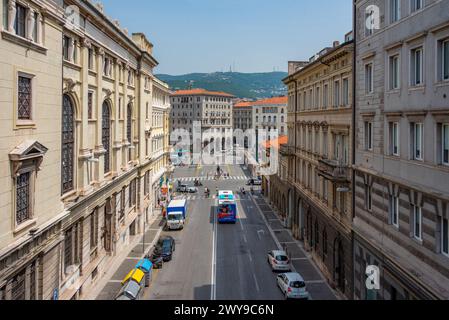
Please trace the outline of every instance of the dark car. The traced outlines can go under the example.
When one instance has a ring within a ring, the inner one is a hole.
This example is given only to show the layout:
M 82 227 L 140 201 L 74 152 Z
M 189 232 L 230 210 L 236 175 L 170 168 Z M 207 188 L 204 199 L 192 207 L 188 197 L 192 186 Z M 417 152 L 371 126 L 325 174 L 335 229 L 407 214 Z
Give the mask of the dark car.
M 171 261 L 172 259 L 173 252 L 175 251 L 175 241 L 172 237 L 168 236 L 159 239 L 157 245 L 156 243 L 155 249 L 153 253 L 153 259 L 157 258 L 162 257 L 162 258 L 164 262 Z
M 262 184 L 262 180 L 260 179 L 249 179 L 247 183 L 248 186 L 261 186 Z
M 146 257 L 152 262 L 154 270 L 155 269 L 162 269 L 163 265 L 163 258 L 160 256 L 155 256 L 153 251 L 153 255 L 150 257 Z

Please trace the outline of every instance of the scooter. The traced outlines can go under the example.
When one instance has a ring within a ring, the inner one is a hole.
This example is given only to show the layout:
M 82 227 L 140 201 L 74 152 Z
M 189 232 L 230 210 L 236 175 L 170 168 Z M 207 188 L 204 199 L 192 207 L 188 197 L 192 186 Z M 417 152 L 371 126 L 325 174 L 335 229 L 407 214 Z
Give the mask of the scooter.
M 203 185 L 200 181 L 196 180 L 198 181 L 195 181 L 194 186 L 199 187 L 203 186 Z

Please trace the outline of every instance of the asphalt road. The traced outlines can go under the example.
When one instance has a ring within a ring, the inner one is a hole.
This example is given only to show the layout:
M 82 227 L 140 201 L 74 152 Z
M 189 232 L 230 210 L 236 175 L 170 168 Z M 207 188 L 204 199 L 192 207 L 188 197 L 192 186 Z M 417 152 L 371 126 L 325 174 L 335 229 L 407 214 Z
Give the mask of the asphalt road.
M 164 231 L 162 235 L 170 235 L 176 239 L 176 250 L 172 261 L 164 264 L 163 269 L 155 272 L 153 278 L 153 283 L 144 298 L 154 300 L 269 300 L 284 299 L 277 286 L 275 274 L 273 274 L 267 262 L 267 252 L 277 248 L 274 240 L 271 236 L 255 204 L 249 195 L 244 196 L 238 193 L 238 206 L 239 218 L 236 225 L 225 225 L 217 224 L 214 213 L 216 202 L 215 198 L 205 199 L 204 194 L 204 187 L 200 187 L 199 194 L 183 196 L 188 199 L 188 220 L 185 229 L 181 231 Z M 189 180 L 189 177 L 203 177 L 203 184 L 211 190 L 214 196 L 216 186 L 220 190 L 231 190 L 236 193 L 246 183 L 247 177 L 240 166 L 223 166 L 222 169 L 230 175 L 231 179 L 215 181 L 206 179 L 213 176 L 217 166 L 191 167 L 179 168 L 175 171 L 174 179 L 181 178 Z

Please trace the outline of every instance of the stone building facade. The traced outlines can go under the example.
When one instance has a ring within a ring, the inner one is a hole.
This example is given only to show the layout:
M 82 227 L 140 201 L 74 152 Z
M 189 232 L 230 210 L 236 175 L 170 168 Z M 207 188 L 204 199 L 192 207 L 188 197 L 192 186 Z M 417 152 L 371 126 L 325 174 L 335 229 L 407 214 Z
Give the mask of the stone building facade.
M 354 270 L 354 298 L 359 299 L 449 299 L 449 294 L 449 224 L 449 101 L 449 2 L 437 0 L 415 1 L 398 1 L 362 0 L 355 2 L 356 22 L 356 117 L 355 165 Z M 366 287 L 366 266 L 375 265 L 380 268 L 380 290 L 369 291 Z M 367 28 L 366 19 L 371 20 L 378 28 Z
M 276 97 L 265 99 L 258 100 L 252 103 L 253 116 L 252 123 L 255 130 L 263 129 L 267 131 L 278 130 L 278 135 L 287 135 L 287 107 L 288 99 L 285 95 L 285 97 Z
M 350 184 L 352 177 L 350 167 L 351 163 L 352 125 L 352 73 L 353 43 L 347 34 L 346 41 L 342 44 L 335 42 L 333 47 L 325 49 L 311 59 L 308 64 L 301 63 L 300 68 L 291 68 L 292 72 L 284 81 L 288 88 L 288 124 L 289 140 L 287 145 L 282 146 L 280 150 L 281 156 L 287 158 L 288 166 L 288 181 L 290 185 L 285 205 L 287 209 L 288 219 L 286 225 L 291 228 L 295 237 L 304 241 L 306 249 L 310 251 L 316 263 L 332 286 L 348 297 L 352 297 L 352 233 L 351 229 L 352 217 Z
M 7 79 L 12 84 L 1 88 L 3 97 L 8 97 L 2 124 L 1 139 L 2 196 L 6 205 L 2 210 L 0 253 L 0 299 L 81 299 L 104 273 L 117 255 L 123 250 L 133 236 L 143 232 L 144 221 L 149 220 L 154 204 L 154 196 L 151 182 L 165 170 L 168 163 L 168 134 L 167 127 L 170 91 L 166 85 L 154 78 L 153 69 L 158 63 L 152 56 L 152 45 L 143 34 L 129 35 L 118 23 L 105 16 L 101 5 L 95 5 L 90 1 L 21 1 L 8 0 L 8 15 L 2 13 L 3 22 L 1 48 Z M 64 7 L 74 5 L 79 9 L 80 18 L 75 25 L 65 18 Z M 155 118 L 153 127 L 145 126 Z M 165 103 L 159 104 L 158 99 L 165 99 Z
M 225 148 L 225 140 L 224 136 L 227 131 L 232 133 L 233 125 L 233 104 L 232 100 L 234 96 L 224 92 L 215 92 L 202 89 L 194 89 L 190 90 L 181 90 L 174 92 L 171 96 L 171 115 L 170 132 L 177 130 L 184 130 L 185 134 L 193 141 L 193 124 L 196 121 L 201 123 L 201 135 L 207 130 L 213 133 L 217 133 L 217 136 L 223 136 L 221 145 L 219 141 L 213 137 L 203 136 L 203 146 L 213 142 L 218 143 L 213 149 Z M 193 153 L 193 144 L 190 144 L 190 151 L 186 145 L 186 149 L 182 151 L 184 157 L 186 152 Z M 170 141 L 174 143 L 178 141 Z M 177 152 L 180 150 L 174 150 Z
M 234 130 L 240 129 L 244 132 L 249 129 L 253 129 L 253 122 L 252 124 L 253 117 L 252 112 L 253 114 L 253 102 L 240 102 L 233 105 L 233 124 Z

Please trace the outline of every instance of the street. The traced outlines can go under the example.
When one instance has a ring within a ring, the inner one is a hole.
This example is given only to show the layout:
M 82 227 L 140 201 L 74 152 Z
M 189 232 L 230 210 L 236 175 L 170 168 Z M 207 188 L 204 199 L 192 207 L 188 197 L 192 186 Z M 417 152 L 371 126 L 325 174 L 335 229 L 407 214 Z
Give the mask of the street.
M 171 235 L 176 240 L 176 250 L 172 261 L 165 263 L 161 270 L 155 270 L 151 287 L 146 292 L 145 299 L 154 300 L 277 300 L 285 298 L 276 285 L 276 274 L 272 272 L 267 260 L 267 252 L 278 248 L 280 244 L 275 239 L 257 202 L 258 196 L 250 196 L 249 189 L 245 184 L 250 177 L 240 166 L 223 166 L 223 171 L 229 173 L 229 179 L 221 178 L 218 182 L 213 179 L 216 166 L 207 167 L 184 167 L 176 169 L 174 176 L 175 185 L 177 180 L 192 185 L 195 178 L 201 178 L 203 185 L 197 194 L 177 195 L 188 200 L 188 215 L 186 227 L 181 231 L 163 231 L 162 235 Z M 215 216 L 215 188 L 222 190 L 232 190 L 236 194 L 238 205 L 238 220 L 236 224 L 217 224 Z M 319 293 L 311 292 L 311 296 L 320 299 L 336 299 L 312 266 L 308 268 L 306 274 L 313 283 L 313 287 Z M 204 187 L 211 189 L 211 198 L 204 197 Z M 244 186 L 248 190 L 246 195 L 240 194 L 239 189 Z M 295 257 L 298 261 L 306 259 L 302 254 Z

